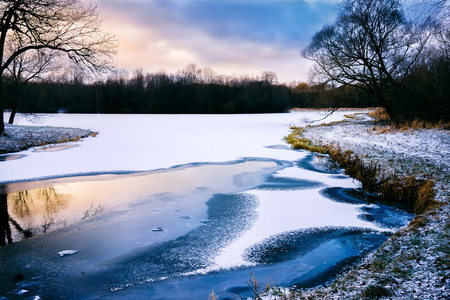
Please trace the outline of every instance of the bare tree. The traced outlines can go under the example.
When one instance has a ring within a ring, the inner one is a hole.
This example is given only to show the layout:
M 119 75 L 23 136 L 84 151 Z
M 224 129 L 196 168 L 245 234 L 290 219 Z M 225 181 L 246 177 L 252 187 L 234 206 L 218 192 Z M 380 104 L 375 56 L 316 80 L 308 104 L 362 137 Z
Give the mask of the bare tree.
M 216 72 L 210 67 L 204 67 L 201 71 L 202 78 L 202 82 L 206 84 L 216 83 L 218 81 L 217 78 L 218 76 Z
M 445 51 L 448 55 L 450 51 L 450 1 L 446 0 L 421 0 L 422 8 L 420 15 L 426 18 L 433 20 L 436 25 L 436 30 L 435 35 L 441 49 L 441 50 Z
M 399 0 L 344 0 L 340 11 L 334 24 L 325 26 L 314 36 L 310 45 L 302 51 L 303 56 L 317 63 L 313 71 L 319 80 L 333 86 L 346 85 L 362 89 L 375 96 L 392 117 L 395 113 L 394 108 L 395 102 L 401 95 L 401 86 L 409 70 L 417 61 L 429 37 L 429 32 L 409 22 L 406 18 Z
M 277 74 L 273 71 L 263 71 L 261 74 L 261 80 L 265 83 L 269 85 L 274 85 L 278 84 L 278 78 Z
M 18 103 L 27 89 L 29 82 L 43 79 L 43 76 L 49 72 L 53 71 L 60 67 L 59 62 L 59 58 L 61 57 L 61 53 L 44 49 L 38 50 L 31 50 L 21 54 L 15 58 L 5 71 L 4 78 L 10 85 L 12 97 L 12 101 L 10 104 L 11 108 L 11 112 L 8 123 L 12 125 L 17 111 Z M 14 51 L 17 47 L 10 43 L 10 49 Z
M 201 74 L 202 70 L 196 66 L 197 65 L 193 63 L 189 63 L 187 66 L 182 69 L 178 71 L 180 77 L 186 85 L 187 84 L 199 83 L 201 79 Z
M 98 73 L 113 68 L 113 57 L 116 53 L 117 43 L 115 36 L 101 31 L 101 22 L 96 7 L 84 7 L 80 0 L 1 0 L 0 5 L 0 57 L 1 61 L 0 70 L 0 134 L 4 132 L 3 101 L 3 89 L 2 84 L 5 70 L 10 66 L 17 57 L 29 51 L 36 51 L 46 49 L 66 54 L 68 58 L 82 69 Z M 7 51 L 9 45 L 17 45 L 12 51 Z

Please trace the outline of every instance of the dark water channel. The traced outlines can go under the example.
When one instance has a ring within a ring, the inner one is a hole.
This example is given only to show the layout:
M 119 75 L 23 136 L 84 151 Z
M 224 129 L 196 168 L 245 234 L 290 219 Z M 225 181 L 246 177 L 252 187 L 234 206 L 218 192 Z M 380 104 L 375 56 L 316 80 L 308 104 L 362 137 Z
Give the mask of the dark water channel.
M 311 155 L 298 162 L 277 161 L 269 159 L 247 159 L 219 164 L 192 164 L 159 171 L 117 174 L 97 174 L 4 184 L 0 186 L 0 242 L 7 245 L 0 247 L 0 299 L 27 299 L 38 295 L 42 299 L 64 298 L 89 299 L 101 298 L 152 299 L 207 299 L 212 290 L 221 299 L 237 299 L 251 297 L 252 293 L 246 283 L 252 273 L 264 288 L 267 282 L 281 286 L 312 287 L 331 279 L 346 266 L 380 246 L 393 231 L 409 222 L 412 214 L 390 206 L 365 204 L 358 189 L 338 186 L 335 182 L 348 184 L 348 178 L 316 156 Z M 354 222 L 331 221 L 335 218 L 339 219 L 339 210 L 354 215 Z M 277 213 L 272 207 L 282 210 L 280 216 L 294 214 L 293 219 L 276 217 Z M 316 203 L 321 207 L 323 214 L 307 210 Z M 76 250 L 72 255 L 62 256 L 57 254 L 64 250 Z

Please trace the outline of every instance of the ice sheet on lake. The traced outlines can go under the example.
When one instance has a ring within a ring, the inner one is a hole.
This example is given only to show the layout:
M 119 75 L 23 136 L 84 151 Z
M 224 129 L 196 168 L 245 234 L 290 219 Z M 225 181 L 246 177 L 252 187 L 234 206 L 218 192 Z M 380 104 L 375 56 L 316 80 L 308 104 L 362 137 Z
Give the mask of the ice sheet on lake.
M 285 151 L 269 146 L 282 144 L 283 137 L 289 134 L 291 125 L 301 126 L 308 124 L 303 119 L 314 120 L 323 118 L 322 112 L 293 112 L 281 114 L 193 115 L 135 115 L 57 114 L 41 115 L 39 125 L 84 128 L 100 132 L 95 138 L 87 138 L 75 144 L 81 145 L 68 151 L 46 152 L 35 152 L 31 150 L 20 152 L 28 156 L 18 160 L 1 162 L 0 167 L 0 182 L 7 182 L 72 174 L 125 171 L 139 171 L 160 169 L 195 162 L 219 162 L 230 161 L 245 157 L 260 157 L 291 161 L 299 159 L 299 154 L 292 151 Z M 348 112 L 335 112 L 332 117 L 320 122 L 341 121 Z M 18 125 L 36 125 L 24 119 L 19 119 Z

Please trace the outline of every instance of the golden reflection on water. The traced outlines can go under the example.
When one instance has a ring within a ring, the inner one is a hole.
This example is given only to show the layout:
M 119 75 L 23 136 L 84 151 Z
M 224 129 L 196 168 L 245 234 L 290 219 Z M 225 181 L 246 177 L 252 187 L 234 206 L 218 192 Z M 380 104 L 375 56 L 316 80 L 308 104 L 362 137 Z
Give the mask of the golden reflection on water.
M 198 192 L 200 188 L 206 188 L 211 193 L 233 191 L 244 189 L 254 184 L 255 176 L 245 176 L 245 174 L 263 172 L 267 169 L 276 168 L 277 164 L 271 161 L 247 161 L 233 164 L 186 166 L 168 170 L 116 175 L 107 174 L 103 175 L 70 177 L 30 182 L 10 184 L 0 189 L 0 194 L 6 191 L 7 197 L 7 211 L 2 213 L 1 219 L 9 218 L 13 241 L 17 241 L 23 238 L 51 231 L 97 215 L 106 210 L 112 210 L 129 209 L 130 204 L 149 198 L 153 195 L 164 193 L 172 195 L 187 195 Z M 2 232 L 8 232 L 8 228 L 1 228 Z
M 22 191 L 8 194 L 8 201 L 10 206 L 12 203 L 12 213 L 22 219 L 34 215 L 41 215 L 50 216 L 67 207 L 70 196 L 57 193 L 54 187 L 47 187 L 38 189 Z
M 2 213 L 7 215 L 9 222 L 14 226 L 5 230 L 11 232 L 13 241 L 15 241 L 38 234 L 44 233 L 60 225 L 56 217 L 58 213 L 67 208 L 70 200 L 70 195 L 59 194 L 54 187 L 46 187 L 35 189 L 8 193 L 6 199 L 8 212 Z

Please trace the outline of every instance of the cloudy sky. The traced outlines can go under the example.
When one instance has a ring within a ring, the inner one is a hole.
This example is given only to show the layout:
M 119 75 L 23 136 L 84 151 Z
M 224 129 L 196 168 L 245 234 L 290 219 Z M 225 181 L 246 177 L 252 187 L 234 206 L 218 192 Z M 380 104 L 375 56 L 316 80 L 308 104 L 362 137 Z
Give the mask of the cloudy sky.
M 234 75 L 256 75 L 264 71 L 276 71 L 280 82 L 305 81 L 311 63 L 301 57 L 300 52 L 309 42 L 314 33 L 324 25 L 333 21 L 338 9 L 339 0 L 89 0 L 84 0 L 97 6 L 101 16 L 104 20 L 104 29 L 117 34 L 120 43 L 117 64 L 119 69 L 126 69 L 131 73 L 140 67 L 145 72 L 157 72 L 162 70 L 171 73 L 182 68 L 190 63 L 194 63 L 199 67 L 210 67 L 221 74 Z

